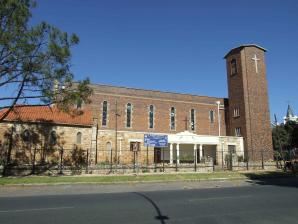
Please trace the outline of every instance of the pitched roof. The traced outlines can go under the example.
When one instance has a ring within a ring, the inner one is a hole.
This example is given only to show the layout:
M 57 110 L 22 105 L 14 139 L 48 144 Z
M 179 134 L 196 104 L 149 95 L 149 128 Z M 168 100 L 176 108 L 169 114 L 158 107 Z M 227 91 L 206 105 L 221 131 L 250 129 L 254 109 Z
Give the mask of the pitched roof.
M 55 106 L 50 107 L 48 106 L 32 106 L 16 105 L 13 109 L 3 121 L 10 121 L 33 122 L 47 122 L 57 124 L 79 125 L 86 126 L 92 126 L 92 114 L 91 110 L 87 109 L 81 110 L 79 114 L 76 110 L 69 113 L 64 112 L 60 110 Z M 2 109 L 0 112 L 0 117 L 5 113 L 8 109 Z
M 286 117 L 289 118 L 290 117 L 294 117 L 294 113 L 293 110 L 289 104 L 288 103 L 287 113 Z

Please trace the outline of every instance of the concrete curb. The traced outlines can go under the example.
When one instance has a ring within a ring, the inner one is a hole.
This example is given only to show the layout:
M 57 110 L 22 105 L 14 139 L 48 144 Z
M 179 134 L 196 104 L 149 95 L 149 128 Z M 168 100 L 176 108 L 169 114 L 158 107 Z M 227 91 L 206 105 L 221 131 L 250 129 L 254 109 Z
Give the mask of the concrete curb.
M 113 185 L 136 184 L 155 183 L 164 183 L 183 182 L 197 182 L 216 181 L 225 181 L 232 180 L 230 181 L 241 180 L 249 180 L 249 178 L 245 177 L 237 177 L 233 178 L 218 178 L 198 179 L 194 179 L 174 180 L 159 180 L 139 181 L 129 181 L 109 182 L 69 182 L 49 183 L 43 183 L 23 184 L 8 184 L 0 185 L 0 188 L 4 187 L 8 187 L 35 186 L 50 186 L 69 185 L 84 185 L 88 184 L 97 185 Z

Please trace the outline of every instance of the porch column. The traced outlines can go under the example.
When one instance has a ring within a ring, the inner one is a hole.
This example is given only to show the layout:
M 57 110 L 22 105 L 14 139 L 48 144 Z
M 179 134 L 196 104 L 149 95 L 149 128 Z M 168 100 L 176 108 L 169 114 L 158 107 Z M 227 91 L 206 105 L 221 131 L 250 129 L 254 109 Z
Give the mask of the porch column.
M 203 146 L 201 143 L 199 146 L 199 155 L 200 161 L 201 163 L 202 156 Z
M 180 157 L 179 144 L 177 144 L 176 148 L 177 156 L 176 161 L 178 165 L 180 162 Z
M 197 144 L 194 144 L 194 163 L 197 163 Z
M 173 145 L 174 144 L 170 143 L 170 164 L 173 164 Z

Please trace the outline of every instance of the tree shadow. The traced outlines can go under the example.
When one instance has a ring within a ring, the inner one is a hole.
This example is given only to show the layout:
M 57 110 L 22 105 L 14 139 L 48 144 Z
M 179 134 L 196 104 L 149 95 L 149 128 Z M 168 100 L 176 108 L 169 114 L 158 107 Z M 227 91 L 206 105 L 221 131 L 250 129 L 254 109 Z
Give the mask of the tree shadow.
M 291 187 L 298 188 L 298 178 L 297 174 L 290 172 L 282 172 L 270 171 L 272 172 L 258 173 L 245 173 L 245 175 L 248 179 L 249 177 L 249 182 L 253 182 L 254 184 L 263 185 L 272 185 L 284 187 Z
M 4 140 L 0 144 L 0 163 L 3 167 L 2 176 L 14 175 L 18 175 L 22 173 L 26 170 L 31 170 L 31 172 L 24 175 L 39 174 L 43 173 L 51 167 L 59 163 L 59 156 L 61 149 L 63 149 L 64 142 L 63 137 L 64 133 L 55 134 L 55 141 L 53 145 L 53 137 L 51 133 L 56 132 L 55 125 L 50 121 L 40 120 L 36 123 L 26 123 L 19 120 L 11 124 L 4 133 Z
M 167 216 L 162 214 L 161 210 L 160 209 L 156 203 L 150 198 L 144 194 L 143 194 L 139 192 L 132 192 L 135 194 L 139 196 L 140 196 L 145 199 L 153 206 L 157 213 L 157 217 L 156 215 L 155 218 L 156 220 L 160 220 L 160 223 L 162 224 L 166 224 L 166 220 L 167 220 L 171 219 Z

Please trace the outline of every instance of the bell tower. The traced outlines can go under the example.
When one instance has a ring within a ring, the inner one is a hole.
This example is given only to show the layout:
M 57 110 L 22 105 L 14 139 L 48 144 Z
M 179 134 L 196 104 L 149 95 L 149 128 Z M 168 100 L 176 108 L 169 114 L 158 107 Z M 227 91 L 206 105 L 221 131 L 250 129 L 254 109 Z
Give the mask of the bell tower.
M 271 127 L 270 118 L 268 98 L 268 92 L 266 75 L 265 56 L 266 50 L 258 45 L 251 44 L 249 45 L 243 45 L 229 51 L 224 58 L 226 59 L 228 90 L 228 121 L 229 123 L 227 133 L 232 136 L 242 136 L 244 139 L 244 144 L 246 155 L 250 161 L 258 161 L 262 159 L 267 160 L 273 159 L 273 153 Z

